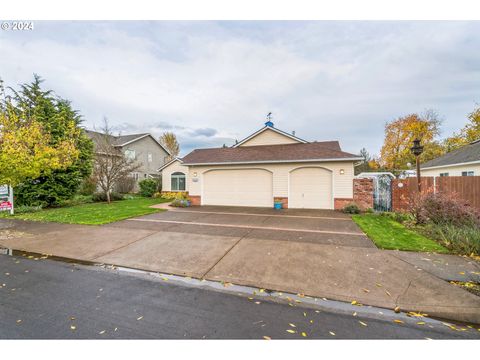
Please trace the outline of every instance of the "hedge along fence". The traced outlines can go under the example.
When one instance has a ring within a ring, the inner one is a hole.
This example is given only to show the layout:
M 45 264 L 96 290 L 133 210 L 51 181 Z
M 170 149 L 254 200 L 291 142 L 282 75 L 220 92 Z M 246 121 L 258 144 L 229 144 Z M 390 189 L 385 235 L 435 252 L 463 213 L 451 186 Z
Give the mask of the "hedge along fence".
M 480 176 L 454 176 L 450 177 L 421 177 L 421 186 L 422 192 L 456 194 L 457 197 L 465 201 L 473 207 L 480 209 Z M 413 177 L 405 179 L 394 179 L 392 185 L 392 207 L 393 211 L 398 211 L 407 210 L 414 196 L 417 192 L 417 179 Z

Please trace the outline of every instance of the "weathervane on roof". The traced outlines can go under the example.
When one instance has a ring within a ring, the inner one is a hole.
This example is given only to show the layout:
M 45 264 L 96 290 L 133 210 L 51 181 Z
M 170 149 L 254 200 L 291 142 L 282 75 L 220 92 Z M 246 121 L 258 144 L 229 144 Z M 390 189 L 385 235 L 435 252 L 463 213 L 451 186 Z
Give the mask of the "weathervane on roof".
M 269 112 L 267 115 L 267 122 L 265 122 L 265 126 L 272 127 L 274 126 L 273 122 L 271 121 L 272 119 L 272 112 Z

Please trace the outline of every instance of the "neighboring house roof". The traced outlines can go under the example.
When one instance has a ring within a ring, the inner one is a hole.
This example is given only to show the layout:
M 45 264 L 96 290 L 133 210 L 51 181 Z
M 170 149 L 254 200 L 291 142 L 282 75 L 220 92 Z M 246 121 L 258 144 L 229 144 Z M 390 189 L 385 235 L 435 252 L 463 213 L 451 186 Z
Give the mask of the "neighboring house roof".
M 271 130 L 287 137 L 297 141 L 300 143 L 307 143 L 307 141 L 290 134 L 278 129 L 273 126 L 273 123 L 269 122 L 267 122 L 264 127 L 260 129 L 231 147 L 235 148 L 240 146 L 244 143 L 258 135 L 263 132 L 267 130 Z
M 431 168 L 444 167 L 455 165 L 467 164 L 472 163 L 480 163 L 480 140 L 471 143 L 453 151 L 449 152 L 444 155 L 440 157 L 427 162 L 421 165 L 421 169 L 427 169 Z
M 161 171 L 165 168 L 172 164 L 173 163 L 178 161 L 178 162 L 182 163 L 183 161 L 184 160 L 178 157 L 175 158 L 169 161 L 159 168 L 156 170 L 160 172 Z
M 151 137 L 166 153 L 170 155 L 170 152 L 156 139 L 151 134 L 147 133 L 143 133 L 139 134 L 119 135 L 118 136 L 108 135 L 111 139 L 112 145 L 116 147 L 122 147 L 134 142 L 138 141 L 146 137 Z M 105 135 L 101 133 L 95 131 L 89 130 L 85 130 L 87 134 L 95 143 L 99 141 Z
M 361 160 L 363 157 L 341 151 L 338 141 L 329 141 L 325 142 L 321 142 L 290 144 L 270 145 L 249 146 L 229 148 L 220 148 L 198 149 L 191 152 L 182 159 L 184 165 L 205 165 L 228 164 L 270 163 L 281 162 L 304 162 Z

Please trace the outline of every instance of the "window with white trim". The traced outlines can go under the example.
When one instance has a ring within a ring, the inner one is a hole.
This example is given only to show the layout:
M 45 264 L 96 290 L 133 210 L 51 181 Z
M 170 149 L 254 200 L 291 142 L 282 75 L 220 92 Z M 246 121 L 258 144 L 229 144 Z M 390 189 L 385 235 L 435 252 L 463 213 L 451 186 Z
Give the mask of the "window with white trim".
M 443 173 L 440 173 L 439 176 L 441 177 L 445 177 L 449 176 L 449 173 L 447 172 Z
M 474 171 L 463 171 L 462 174 L 462 176 L 474 176 Z
M 152 153 L 148 153 L 147 156 L 147 162 L 151 162 L 153 161 L 153 157 Z
M 186 182 L 186 176 L 184 173 L 180 172 L 173 172 L 171 176 L 171 191 L 185 191 L 186 187 L 185 188 Z
M 128 149 L 124 151 L 126 152 L 124 153 L 126 158 L 130 160 L 135 160 L 136 156 L 135 150 Z

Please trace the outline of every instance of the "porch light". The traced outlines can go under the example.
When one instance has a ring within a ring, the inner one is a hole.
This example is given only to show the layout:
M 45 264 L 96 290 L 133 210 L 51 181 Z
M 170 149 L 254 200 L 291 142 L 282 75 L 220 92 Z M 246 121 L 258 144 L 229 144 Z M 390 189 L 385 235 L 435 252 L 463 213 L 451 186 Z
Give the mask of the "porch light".
M 340 169 L 339 173 L 340 171 L 340 175 L 344 175 L 345 174 L 345 170 L 344 169 Z
M 193 175 L 193 177 L 197 177 L 197 172 L 194 172 Z

